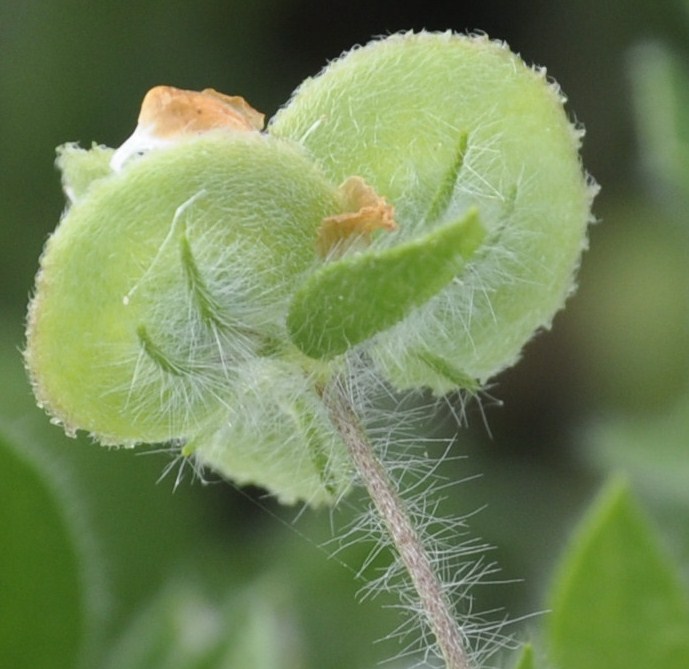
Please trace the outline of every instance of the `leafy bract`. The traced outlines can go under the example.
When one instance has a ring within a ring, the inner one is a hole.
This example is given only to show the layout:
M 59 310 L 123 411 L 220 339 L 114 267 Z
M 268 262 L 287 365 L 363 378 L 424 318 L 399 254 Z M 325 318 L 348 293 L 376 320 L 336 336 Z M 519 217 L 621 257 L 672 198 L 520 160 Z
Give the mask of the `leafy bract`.
M 483 239 L 483 231 L 476 212 L 472 211 L 462 218 L 410 241 L 387 249 L 362 253 L 327 264 L 309 276 L 295 294 L 290 307 L 287 323 L 292 341 L 307 355 L 317 358 L 328 358 L 343 353 L 351 347 L 394 325 L 406 316 L 410 310 L 424 303 L 453 280 Z

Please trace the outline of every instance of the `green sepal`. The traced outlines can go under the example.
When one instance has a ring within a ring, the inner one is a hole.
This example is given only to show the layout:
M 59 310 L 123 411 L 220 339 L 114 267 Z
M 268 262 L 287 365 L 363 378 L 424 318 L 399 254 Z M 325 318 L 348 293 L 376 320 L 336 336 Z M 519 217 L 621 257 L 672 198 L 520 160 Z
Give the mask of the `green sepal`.
M 288 314 L 287 325 L 291 339 L 302 352 L 314 358 L 331 358 L 398 323 L 413 309 L 429 300 L 454 279 L 480 244 L 485 234 L 475 209 L 464 216 L 411 241 L 386 249 L 360 253 L 325 265 L 318 271 L 311 274 L 294 295 Z

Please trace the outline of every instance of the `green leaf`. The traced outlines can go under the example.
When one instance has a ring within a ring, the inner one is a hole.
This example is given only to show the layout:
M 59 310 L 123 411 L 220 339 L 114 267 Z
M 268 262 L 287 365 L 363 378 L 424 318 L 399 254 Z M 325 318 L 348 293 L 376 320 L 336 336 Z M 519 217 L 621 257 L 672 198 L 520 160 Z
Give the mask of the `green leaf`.
M 689 396 L 681 396 L 664 413 L 650 417 L 633 417 L 612 419 L 595 426 L 590 435 L 591 445 L 586 454 L 595 467 L 603 471 L 623 471 L 633 481 L 635 488 L 640 489 L 665 507 L 671 507 L 676 518 L 678 510 L 689 511 L 689 461 L 687 449 L 687 435 L 689 431 Z
M 485 233 L 474 209 L 465 216 L 411 241 L 384 250 L 365 252 L 327 264 L 309 277 L 297 291 L 290 306 L 287 323 L 291 339 L 306 354 L 315 358 L 330 358 L 394 325 L 406 316 L 411 310 L 427 301 L 452 281 L 481 242 Z
M 16 669 L 73 669 L 77 664 L 88 623 L 86 613 L 79 551 L 65 513 L 64 503 L 46 474 L 46 468 L 39 466 L 17 445 L 11 445 L 9 438 L 0 435 L 0 666 Z
M 553 614 L 549 631 L 553 657 L 561 669 L 627 669 L 631 667 L 685 669 L 689 666 L 689 600 L 674 568 L 662 550 L 648 522 L 634 503 L 625 484 L 613 483 L 608 487 L 582 524 L 572 543 L 555 584 L 552 602 Z

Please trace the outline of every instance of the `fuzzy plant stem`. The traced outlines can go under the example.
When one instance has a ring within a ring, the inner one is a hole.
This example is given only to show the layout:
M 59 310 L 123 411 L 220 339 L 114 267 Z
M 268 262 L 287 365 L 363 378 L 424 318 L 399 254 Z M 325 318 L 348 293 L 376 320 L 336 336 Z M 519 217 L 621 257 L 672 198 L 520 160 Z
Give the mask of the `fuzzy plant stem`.
M 333 423 L 342 437 L 354 465 L 374 504 L 411 579 L 429 626 L 434 635 L 447 669 L 472 669 L 461 628 L 456 620 L 450 603 L 443 590 L 442 584 L 432 566 L 429 555 L 414 526 L 398 493 L 383 464 L 377 456 L 354 409 L 336 384 L 332 384 L 325 393 L 324 397 Z

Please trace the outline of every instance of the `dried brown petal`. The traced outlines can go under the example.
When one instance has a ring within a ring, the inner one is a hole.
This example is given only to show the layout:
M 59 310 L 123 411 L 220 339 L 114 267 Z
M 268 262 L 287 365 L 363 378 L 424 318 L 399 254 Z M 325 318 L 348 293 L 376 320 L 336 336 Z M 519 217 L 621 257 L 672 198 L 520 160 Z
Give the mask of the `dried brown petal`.
M 241 96 L 229 96 L 218 92 L 213 89 L 205 89 L 201 92 L 184 90 L 168 86 L 157 86 L 148 91 L 143 100 L 138 124 L 155 128 L 154 133 L 160 137 L 168 137 L 180 134 L 195 134 L 218 128 L 226 128 L 242 131 L 262 130 L 264 125 L 264 115 L 254 109 Z
M 371 233 L 379 229 L 394 231 L 398 226 L 394 219 L 394 208 L 368 184 L 361 177 L 353 176 L 345 180 L 338 189 L 344 203 L 345 213 L 324 218 L 318 231 L 317 252 L 323 257 L 341 254 L 355 242 L 360 240 L 369 245 Z

